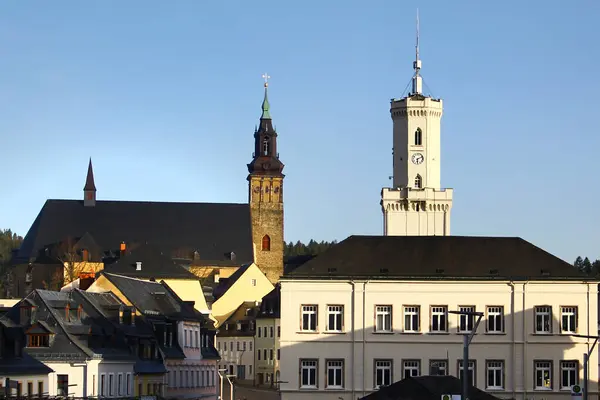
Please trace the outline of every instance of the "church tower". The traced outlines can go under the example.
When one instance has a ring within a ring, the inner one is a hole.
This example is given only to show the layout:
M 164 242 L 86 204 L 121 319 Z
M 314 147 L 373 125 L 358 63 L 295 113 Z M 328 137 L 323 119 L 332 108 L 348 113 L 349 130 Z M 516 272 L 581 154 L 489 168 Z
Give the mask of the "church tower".
M 284 234 L 283 183 L 284 177 L 283 172 L 284 164 L 280 161 L 277 146 L 277 133 L 273 127 L 268 99 L 268 82 L 269 76 L 265 74 L 264 95 L 262 106 L 262 113 L 258 127 L 254 133 L 254 147 L 253 160 L 248 164 L 249 200 L 254 248 L 255 262 L 273 284 L 277 282 L 283 273 Z
M 443 111 L 442 101 L 423 94 L 423 82 L 420 72 L 422 64 L 419 55 L 419 21 L 417 15 L 417 28 L 416 55 L 413 63 L 414 73 L 412 80 L 412 91 L 404 98 L 391 100 L 391 115 L 393 123 L 393 188 L 382 188 L 381 203 L 384 220 L 384 235 L 397 236 L 441 236 L 450 235 L 450 214 L 452 206 L 453 189 L 441 189 L 441 131 L 440 124 Z
M 91 207 L 95 206 L 96 200 L 96 189 L 94 181 L 92 162 L 91 158 L 90 158 L 87 172 L 86 181 L 84 188 L 84 206 Z

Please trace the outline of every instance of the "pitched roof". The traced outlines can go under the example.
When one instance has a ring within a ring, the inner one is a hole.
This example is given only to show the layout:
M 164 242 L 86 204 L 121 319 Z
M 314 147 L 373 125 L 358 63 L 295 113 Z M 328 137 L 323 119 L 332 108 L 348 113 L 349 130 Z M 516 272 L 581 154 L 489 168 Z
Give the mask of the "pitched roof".
M 416 399 L 423 400 L 440 400 L 442 395 L 460 395 L 462 392 L 462 381 L 454 376 L 421 376 L 417 377 L 409 377 L 399 381 L 361 398 L 360 400 L 412 400 Z M 499 400 L 499 398 L 470 385 L 469 390 L 469 399 L 474 400 Z
M 157 245 L 145 244 L 134 249 L 114 263 L 105 266 L 104 271 L 115 274 L 139 278 L 185 279 L 198 280 L 198 277 L 173 261 L 172 257 L 163 253 Z M 141 262 L 140 266 L 142 270 L 137 270 L 136 263 Z
M 96 191 L 94 180 L 93 172 L 92 161 L 90 157 L 88 168 L 86 179 L 86 182 L 84 187 L 84 191 Z
M 263 297 L 258 314 L 257 313 L 257 318 L 280 318 L 280 313 L 281 293 L 280 291 L 281 285 L 277 284 L 272 291 Z
M 213 295 L 216 299 L 221 296 L 239 280 L 239 279 L 250 267 L 253 263 L 249 263 L 241 266 L 232 274 L 226 278 L 220 278 L 219 283 L 213 290 Z
M 257 315 L 259 311 L 259 307 L 255 302 L 245 301 L 222 323 L 218 329 L 218 337 L 225 337 L 248 336 L 254 336 L 256 327 L 251 321 L 255 321 Z M 241 326 L 241 329 L 238 329 L 238 322 Z
M 373 279 L 464 279 L 567 280 L 571 279 L 582 280 L 591 279 L 570 264 L 518 237 L 420 236 L 351 236 L 283 276 L 288 279 L 318 277 L 327 278 L 362 277 Z
M 84 207 L 83 200 L 47 200 L 25 237 L 17 255 L 17 260 L 28 260 L 36 257 L 41 249 L 66 239 L 82 237 L 86 232 L 92 236 L 97 244 L 106 251 L 118 249 L 121 242 L 132 243 L 154 243 L 167 253 L 172 253 L 180 249 L 189 249 L 198 251 L 201 260 L 225 261 L 233 251 L 239 264 L 251 262 L 253 258 L 250 211 L 248 204 L 216 203 L 187 203 L 124 201 L 96 201 L 95 206 Z

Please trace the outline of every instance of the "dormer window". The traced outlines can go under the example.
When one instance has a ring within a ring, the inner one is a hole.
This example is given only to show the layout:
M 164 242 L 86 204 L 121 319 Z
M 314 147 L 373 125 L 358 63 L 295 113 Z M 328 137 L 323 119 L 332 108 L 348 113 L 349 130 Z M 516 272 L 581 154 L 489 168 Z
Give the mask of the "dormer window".
M 49 334 L 39 334 L 35 333 L 37 334 L 28 334 L 28 347 L 32 348 L 47 347 L 50 345 Z
M 79 305 L 77 309 L 77 316 L 78 320 L 81 320 L 83 317 L 84 316 L 83 307 L 82 305 Z
M 70 320 L 69 321 L 70 312 L 70 306 L 68 303 L 65 308 L 65 319 L 68 323 Z

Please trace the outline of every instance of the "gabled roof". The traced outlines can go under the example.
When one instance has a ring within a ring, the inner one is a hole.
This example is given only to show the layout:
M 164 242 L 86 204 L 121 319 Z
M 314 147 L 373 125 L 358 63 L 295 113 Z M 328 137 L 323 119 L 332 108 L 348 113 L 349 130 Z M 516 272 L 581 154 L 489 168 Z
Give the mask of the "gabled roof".
M 82 200 L 47 200 L 25 237 L 17 255 L 17 261 L 28 261 L 36 256 L 45 247 L 72 238 L 80 238 L 87 232 L 104 251 L 119 249 L 120 243 L 152 243 L 158 245 L 167 255 L 182 249 L 197 251 L 201 260 L 227 261 L 231 252 L 235 252 L 238 265 L 254 260 L 251 230 L 250 208 L 248 204 L 216 203 L 186 203 L 123 201 L 96 201 L 95 206 L 85 207 Z
M 107 279 L 114 284 L 117 289 L 143 314 L 151 318 L 168 318 L 174 320 L 184 320 L 203 321 L 203 317 L 192 308 L 187 305 L 179 298 L 173 295 L 173 292 L 167 288 L 161 283 L 137 279 L 105 272 L 101 272 Z
M 165 254 L 157 245 L 149 244 L 143 244 L 122 257 L 114 263 L 105 266 L 104 271 L 114 274 L 138 278 L 173 279 L 181 279 L 200 280 L 197 276 L 190 272 L 180 265 L 176 264 L 170 255 Z M 136 266 L 139 261 L 141 269 L 138 271 Z
M 223 295 L 228 289 L 232 287 L 243 274 L 251 267 L 252 263 L 248 263 L 241 266 L 232 274 L 226 278 L 220 278 L 219 283 L 213 290 L 213 297 L 217 298 Z
M 421 279 L 450 280 L 454 279 L 519 280 L 587 280 L 591 279 L 568 263 L 518 237 L 420 236 L 351 236 L 285 275 L 284 279 L 320 278 L 327 279 L 362 277 L 372 279 Z
M 280 291 L 281 285 L 277 284 L 271 292 L 264 296 L 260 305 L 259 311 L 256 318 L 280 318 L 280 311 L 281 293 Z
M 440 400 L 442 395 L 460 395 L 462 392 L 462 381 L 454 376 L 420 376 L 418 377 L 409 377 L 394 383 L 360 399 L 361 400 Z M 468 398 L 472 400 L 499 400 L 499 398 L 470 385 Z
M 218 329 L 218 336 L 221 337 L 250 336 L 254 336 L 256 327 L 250 321 L 255 321 L 260 307 L 254 302 L 245 301 L 222 323 Z M 238 329 L 238 323 L 242 323 L 242 330 Z

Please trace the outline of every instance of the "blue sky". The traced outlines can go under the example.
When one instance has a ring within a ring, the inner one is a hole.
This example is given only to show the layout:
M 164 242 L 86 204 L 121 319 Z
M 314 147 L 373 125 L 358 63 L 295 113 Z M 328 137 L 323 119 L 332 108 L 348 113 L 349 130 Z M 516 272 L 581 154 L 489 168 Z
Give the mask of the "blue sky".
M 269 95 L 272 115 L 279 134 L 279 152 L 285 166 L 285 240 L 340 240 L 351 234 L 382 234 L 380 191 L 392 173 L 390 98 L 401 96 L 412 75 L 416 7 L 420 8 L 422 73 L 433 94 L 444 99 L 445 113 L 442 122 L 442 186 L 455 188 L 452 228 L 453 235 L 520 236 L 570 262 L 579 254 L 600 258 L 598 225 L 600 219 L 598 174 L 600 170 L 598 116 L 600 82 L 597 75 L 600 2 L 594 1 L 429 1 L 230 1 L 224 2 L 143 0 L 88 2 L 58 1 L 3 2 L 0 16 L 0 152 L 5 179 L 0 189 L 0 228 L 11 228 L 24 235 L 47 198 L 81 198 L 88 158 L 93 159 L 99 199 L 218 202 L 245 202 L 247 198 L 246 167 L 253 150 L 253 128 L 258 121 L 263 92 L 261 75 L 266 71 L 272 76 Z

